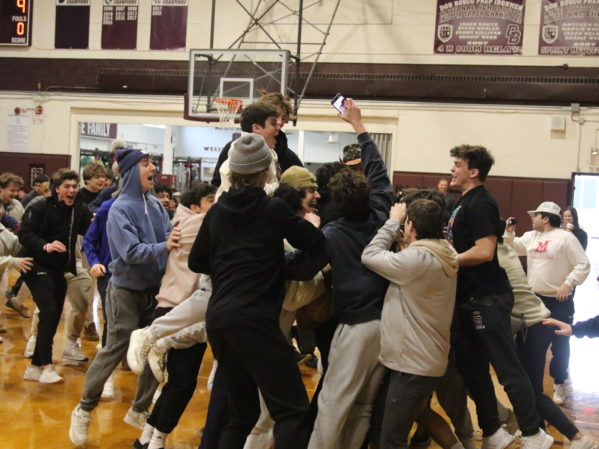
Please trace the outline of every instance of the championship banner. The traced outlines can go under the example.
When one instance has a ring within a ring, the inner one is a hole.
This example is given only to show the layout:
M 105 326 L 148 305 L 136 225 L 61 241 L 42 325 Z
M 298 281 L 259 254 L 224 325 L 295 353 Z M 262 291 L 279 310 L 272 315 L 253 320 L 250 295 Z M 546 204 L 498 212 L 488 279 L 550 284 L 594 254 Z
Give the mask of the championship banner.
M 150 49 L 155 50 L 173 50 L 184 49 L 186 46 L 186 35 L 188 4 L 188 0 L 152 0 Z
M 91 0 L 56 0 L 55 42 L 55 48 L 83 49 L 87 49 L 89 45 L 90 7 Z
M 104 0 L 102 15 L 102 32 L 101 45 L 102 49 L 136 49 L 137 43 L 138 9 L 138 0 Z
M 434 49 L 434 53 L 443 54 L 475 54 L 508 55 L 522 54 L 522 47 L 524 24 L 525 0 L 437 0 L 436 23 L 436 31 Z
M 599 55 L 599 0 L 542 0 L 541 21 L 539 41 L 539 55 L 581 56 L 588 55 L 595 56 Z

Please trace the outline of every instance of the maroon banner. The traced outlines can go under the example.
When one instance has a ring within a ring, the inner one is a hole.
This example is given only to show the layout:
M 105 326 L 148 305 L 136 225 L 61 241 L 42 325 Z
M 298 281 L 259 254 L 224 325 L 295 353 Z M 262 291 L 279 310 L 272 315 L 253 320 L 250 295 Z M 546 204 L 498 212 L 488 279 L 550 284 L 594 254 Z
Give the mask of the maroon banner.
M 188 0 L 152 0 L 151 34 L 150 41 L 150 49 L 155 50 L 171 50 L 184 49 L 186 46 L 186 34 L 187 22 Z
M 56 0 L 55 44 L 55 48 L 87 49 L 89 45 L 90 5 L 91 0 Z
M 478 54 L 507 55 L 522 54 L 522 49 L 524 14 L 526 0 L 437 0 L 436 29 L 434 52 L 441 54 Z
M 595 56 L 599 55 L 599 1 L 595 0 L 542 0 L 541 21 L 539 40 L 539 55 L 573 55 L 578 56 L 591 55 Z
M 88 122 L 80 122 L 80 136 L 88 137 L 92 137 L 112 139 L 116 139 L 117 135 L 117 123 Z
M 101 45 L 102 49 L 136 49 L 137 43 L 138 9 L 138 0 L 104 0 L 102 16 L 102 34 Z

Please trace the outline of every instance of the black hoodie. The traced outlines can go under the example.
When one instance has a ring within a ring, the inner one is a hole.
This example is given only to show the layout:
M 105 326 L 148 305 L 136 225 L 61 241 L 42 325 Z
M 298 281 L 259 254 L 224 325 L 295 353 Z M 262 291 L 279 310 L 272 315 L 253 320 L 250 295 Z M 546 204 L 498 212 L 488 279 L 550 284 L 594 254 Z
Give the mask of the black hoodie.
M 241 189 L 232 189 L 222 194 L 218 201 L 208 212 L 189 255 L 189 267 L 192 271 L 211 275 L 213 288 L 206 315 L 207 329 L 217 329 L 265 319 L 278 320 L 284 294 L 285 266 L 283 239 L 287 239 L 292 246 L 306 250 L 324 245 L 324 239 L 320 231 L 309 222 L 295 215 L 286 203 L 277 198 L 270 198 L 261 188 L 252 187 Z

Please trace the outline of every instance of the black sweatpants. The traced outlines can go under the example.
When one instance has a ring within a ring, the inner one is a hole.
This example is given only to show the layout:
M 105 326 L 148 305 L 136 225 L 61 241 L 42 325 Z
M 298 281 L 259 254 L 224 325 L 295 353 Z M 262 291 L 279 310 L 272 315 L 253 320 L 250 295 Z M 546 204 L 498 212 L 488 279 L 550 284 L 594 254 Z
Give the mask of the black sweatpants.
M 475 402 L 479 423 L 485 437 L 494 434 L 500 427 L 497 410 L 497 402 L 493 384 L 489 370 L 489 363 L 493 367 L 500 383 L 504 388 L 513 406 L 523 436 L 530 436 L 538 433 L 540 418 L 536 411 L 535 397 L 529 378 L 518 358 L 510 327 L 510 313 L 514 301 L 512 292 L 493 295 L 458 302 L 456 310 L 458 322 L 457 334 L 454 343 L 457 365 Z
M 164 386 L 160 395 L 147 421 L 151 425 L 161 432 L 169 434 L 174 430 L 193 395 L 196 387 L 198 374 L 207 345 L 206 343 L 198 343 L 188 348 L 182 349 L 172 349 L 168 351 L 167 360 L 168 381 Z M 154 312 L 154 319 L 159 318 L 169 312 L 172 308 L 157 307 Z
M 202 433 L 202 438 L 198 449 L 218 449 L 220 440 L 224 428 L 228 422 L 229 417 L 228 396 L 222 370 L 219 365 L 216 369 L 213 381 L 204 429 Z
M 309 406 L 307 393 L 303 384 L 298 366 L 295 362 L 292 349 L 281 332 L 277 320 L 263 320 L 220 329 L 208 329 L 208 336 L 215 358 L 219 361 L 218 369 L 222 371 L 229 396 L 229 421 L 221 436 L 219 449 L 242 449 L 248 436 L 258 419 L 260 412 L 258 388 L 262 394 L 271 417 L 275 422 L 274 431 L 275 447 L 289 449 L 303 449 L 307 447 L 310 435 L 307 415 Z
M 32 359 L 32 364 L 36 366 L 44 366 L 52 363 L 52 352 L 53 340 L 59 323 L 63 308 L 67 289 L 67 283 L 63 272 L 46 270 L 39 267 L 34 266 L 33 269 L 24 275 L 24 280 L 31 292 L 35 303 L 40 311 L 39 316 L 38 331 L 35 348 Z
M 518 351 L 518 355 L 529 377 L 535 394 L 537 411 L 540 416 L 541 420 L 539 427 L 545 428 L 544 421 L 546 421 L 557 429 L 558 431 L 571 440 L 579 431 L 572 421 L 565 415 L 560 407 L 555 404 L 551 398 L 544 394 L 543 387 L 543 383 L 547 350 L 555 335 L 553 327 L 539 323 L 520 331 L 517 335 L 516 342 Z

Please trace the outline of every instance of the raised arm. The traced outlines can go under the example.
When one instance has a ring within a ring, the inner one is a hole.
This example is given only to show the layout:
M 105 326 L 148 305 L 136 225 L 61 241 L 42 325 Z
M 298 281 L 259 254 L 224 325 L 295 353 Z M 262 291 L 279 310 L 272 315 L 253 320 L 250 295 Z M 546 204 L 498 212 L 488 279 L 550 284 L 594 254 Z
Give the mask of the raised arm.
M 368 133 L 363 123 L 360 110 L 352 99 L 349 98 L 344 101 L 347 108 L 347 112 L 339 115 L 343 120 L 351 124 L 358 136 L 357 138 L 362 150 L 361 155 L 362 165 L 364 174 L 371 183 L 373 196 L 381 203 L 376 205 L 388 212 L 393 202 L 393 198 L 392 185 L 388 175 L 387 170 L 378 149 L 376 145 Z

